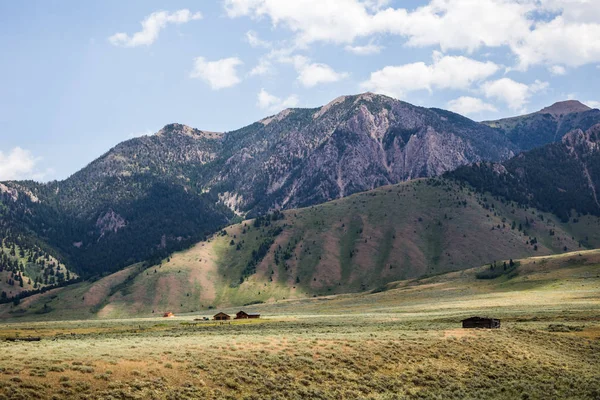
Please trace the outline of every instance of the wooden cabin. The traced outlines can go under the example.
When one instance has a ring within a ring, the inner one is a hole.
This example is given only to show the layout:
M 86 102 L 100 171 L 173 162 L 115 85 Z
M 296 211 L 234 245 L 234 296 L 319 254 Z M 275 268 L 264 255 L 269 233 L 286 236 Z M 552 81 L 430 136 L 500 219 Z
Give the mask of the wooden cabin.
M 235 319 L 256 319 L 260 318 L 260 314 L 258 313 L 247 313 L 244 311 L 239 311 L 236 315 Z
M 171 312 L 167 312 L 163 314 L 163 317 L 166 318 L 170 318 L 174 317 L 174 314 Z
M 225 313 L 221 312 L 219 312 L 213 316 L 213 319 L 217 321 L 226 321 L 231 319 L 231 316 Z
M 474 328 L 493 329 L 500 328 L 500 320 L 498 319 L 478 317 L 473 317 L 462 320 L 462 328 Z

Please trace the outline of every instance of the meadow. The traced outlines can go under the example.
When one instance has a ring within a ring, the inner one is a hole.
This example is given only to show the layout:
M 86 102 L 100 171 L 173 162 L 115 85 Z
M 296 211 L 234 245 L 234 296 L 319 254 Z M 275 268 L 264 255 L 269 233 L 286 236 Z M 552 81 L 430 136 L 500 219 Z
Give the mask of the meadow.
M 264 314 L 260 320 L 233 321 L 225 324 L 197 319 L 214 314 L 218 310 L 204 310 L 169 318 L 150 318 L 65 321 L 9 322 L 0 325 L 0 337 L 41 337 L 41 342 L 0 341 L 0 398 L 13 399 L 45 398 L 118 399 L 460 399 L 496 398 L 501 399 L 598 399 L 600 393 L 600 251 L 589 251 L 519 260 L 515 269 L 492 279 L 477 279 L 489 266 L 420 279 L 395 282 L 367 293 L 300 299 L 243 307 Z M 474 315 L 501 317 L 501 330 L 462 330 L 460 319 Z

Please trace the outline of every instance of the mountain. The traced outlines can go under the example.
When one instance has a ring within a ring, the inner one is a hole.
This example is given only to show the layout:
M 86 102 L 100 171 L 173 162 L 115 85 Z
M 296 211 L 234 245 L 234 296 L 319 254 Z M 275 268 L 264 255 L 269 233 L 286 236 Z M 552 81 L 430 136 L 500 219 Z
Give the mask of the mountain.
M 380 188 L 316 206 L 274 213 L 230 226 L 187 250 L 173 254 L 157 265 L 137 264 L 100 279 L 87 281 L 24 299 L 19 306 L 6 305 L 0 311 L 4 316 L 32 316 L 48 311 L 48 318 L 72 318 L 144 316 L 170 311 L 180 313 L 215 307 L 238 306 L 261 302 L 272 303 L 288 299 L 354 292 L 383 290 L 390 282 L 476 267 L 497 261 L 496 271 L 503 271 L 503 260 L 540 255 L 546 255 L 600 246 L 599 218 L 590 216 L 563 223 L 553 215 L 484 193 L 480 193 L 459 181 L 439 178 L 429 178 Z
M 482 160 L 503 160 L 512 156 L 517 149 L 499 132 L 448 111 L 418 107 L 384 96 L 366 93 L 355 96 L 343 96 L 318 109 L 289 109 L 240 130 L 226 134 L 223 139 L 223 147 L 217 173 L 205 184 L 212 191 L 216 191 L 235 211 L 255 215 L 273 208 L 288 209 L 316 204 L 358 192 L 415 178 L 435 176 L 462 165 Z
M 0 188 L 2 229 L 32 243 L 31 251 L 38 247 L 83 276 L 116 271 L 133 263 L 150 259 L 157 261 L 169 253 L 186 247 L 241 217 L 261 215 L 270 210 L 303 207 L 414 178 L 435 176 L 463 165 L 484 160 L 501 161 L 510 158 L 518 149 L 503 133 L 448 111 L 418 107 L 385 96 L 366 94 L 341 97 L 322 107 L 313 109 L 289 109 L 236 131 L 221 133 L 201 131 L 181 124 L 170 124 L 154 135 L 123 142 L 64 181 L 41 184 L 34 182 L 4 182 Z
M 564 136 L 560 142 L 547 145 L 521 154 L 501 164 L 489 163 L 478 163 L 474 165 L 462 167 L 453 172 L 448 173 L 448 176 L 467 183 L 480 191 L 484 191 L 555 214 L 565 221 L 583 214 L 600 216 L 600 123 L 586 130 L 575 129 Z
M 596 124 L 600 123 L 600 110 L 591 108 L 575 100 L 570 100 L 556 103 L 535 113 L 531 114 L 494 121 L 481 122 L 495 129 L 503 134 L 521 150 L 529 150 L 549 143 L 560 142 L 564 135 L 576 129 L 586 130 Z

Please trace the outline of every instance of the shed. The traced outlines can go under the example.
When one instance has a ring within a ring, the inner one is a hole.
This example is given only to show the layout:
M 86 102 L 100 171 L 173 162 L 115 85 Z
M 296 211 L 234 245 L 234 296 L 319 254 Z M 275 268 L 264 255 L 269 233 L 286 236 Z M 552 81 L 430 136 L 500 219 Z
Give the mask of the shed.
M 482 328 L 491 329 L 500 328 L 501 323 L 499 319 L 488 318 L 484 317 L 473 317 L 462 320 L 462 324 L 463 328 Z
M 213 316 L 214 321 L 215 320 L 220 321 L 230 320 L 231 318 L 231 316 L 225 313 L 221 312 L 218 313 Z
M 258 313 L 247 313 L 244 311 L 239 311 L 236 315 L 235 319 L 256 319 L 260 318 L 260 314 Z

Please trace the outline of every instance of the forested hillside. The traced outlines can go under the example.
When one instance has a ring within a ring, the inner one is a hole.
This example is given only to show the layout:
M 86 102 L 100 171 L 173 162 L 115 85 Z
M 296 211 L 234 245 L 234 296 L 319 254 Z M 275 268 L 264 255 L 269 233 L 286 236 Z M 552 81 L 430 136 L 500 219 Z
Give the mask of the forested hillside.
M 600 186 L 600 123 L 585 131 L 575 130 L 564 136 L 561 142 L 552 144 L 523 153 L 501 164 L 483 163 L 462 167 L 446 175 L 467 183 L 480 191 L 484 191 L 555 214 L 563 221 L 589 214 L 600 217 L 600 204 L 598 194 Z
M 288 299 L 354 292 L 385 290 L 386 283 L 485 265 L 494 265 L 501 272 L 510 259 L 539 255 L 546 255 L 600 246 L 600 219 L 588 215 L 564 224 L 553 215 L 488 194 L 478 193 L 467 185 L 444 179 L 426 179 L 381 188 L 317 206 L 271 214 L 228 227 L 189 249 L 172 255 L 155 264 L 138 264 L 99 280 L 89 281 L 24 300 L 20 307 L 7 306 L 5 312 L 32 314 L 46 306 L 54 310 L 52 316 L 57 318 L 112 317 L 155 314 L 167 311 L 188 312 L 211 307 L 238 306 L 260 302 L 276 302 Z

